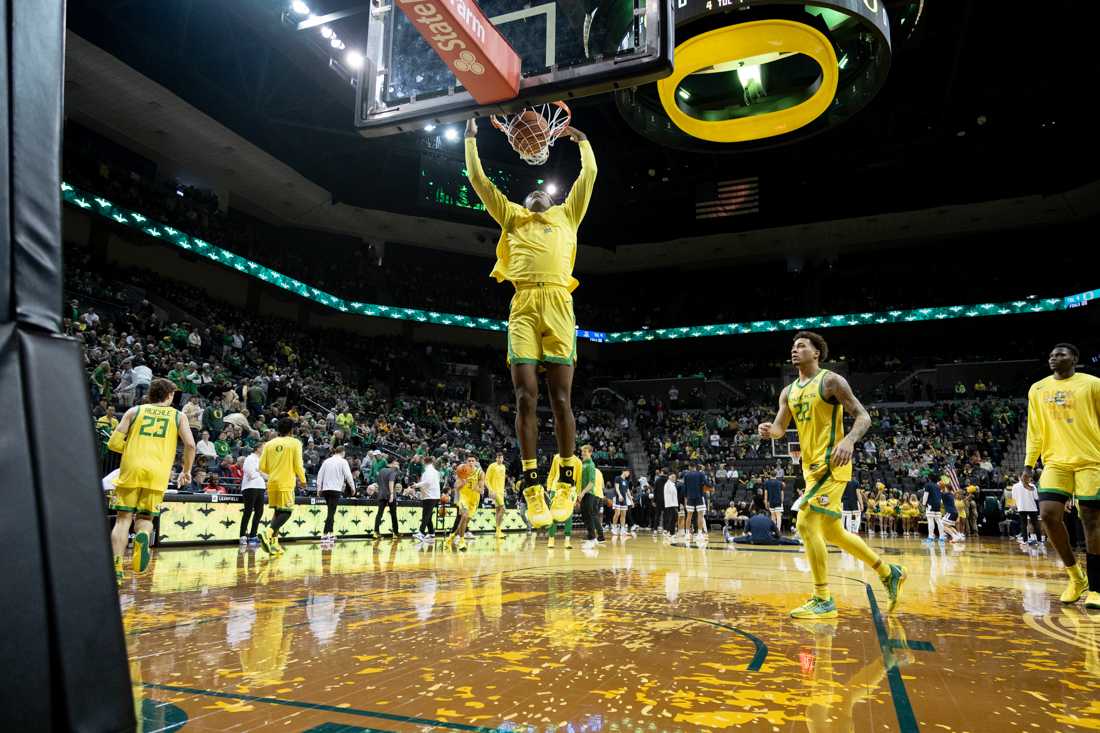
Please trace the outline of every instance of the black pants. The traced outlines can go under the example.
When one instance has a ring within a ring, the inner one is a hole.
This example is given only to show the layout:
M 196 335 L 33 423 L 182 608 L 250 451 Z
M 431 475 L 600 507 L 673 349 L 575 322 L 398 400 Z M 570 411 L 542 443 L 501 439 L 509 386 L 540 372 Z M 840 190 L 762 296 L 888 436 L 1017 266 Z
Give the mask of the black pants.
M 1039 539 L 1043 539 L 1043 532 L 1038 511 L 1030 512 L 1019 511 L 1020 530 L 1023 541 L 1027 541 L 1029 537 L 1029 526 L 1034 529 L 1036 535 Z
M 675 534 L 677 521 L 678 511 L 677 507 L 670 507 L 663 510 L 663 528 L 670 534 Z
M 257 537 L 258 527 L 264 511 L 264 489 L 254 488 L 252 489 L 244 489 L 242 493 L 243 510 L 240 528 L 240 537 Z M 251 524 L 250 531 L 246 531 L 251 518 Z
M 603 504 L 602 500 L 591 493 L 589 493 L 584 496 L 581 507 L 582 517 L 585 527 L 588 540 L 598 539 L 600 541 L 604 540 L 603 532 L 599 522 L 600 514 Z
M 653 505 L 650 517 L 650 527 L 654 530 L 661 529 L 663 525 L 664 509 L 663 505 L 657 504 Z
M 433 523 L 434 513 L 439 503 L 439 499 L 423 499 L 421 504 L 422 508 L 422 512 L 419 530 L 422 534 L 433 534 Z
M 394 537 L 399 535 L 398 528 L 398 522 L 395 501 L 391 502 L 389 500 L 379 499 L 376 503 L 377 509 L 374 530 L 375 535 L 379 535 L 384 511 L 388 505 L 391 521 L 391 533 Z
M 327 506 L 327 513 L 323 533 L 326 535 L 333 534 L 334 530 L 334 523 L 338 502 L 343 492 L 335 491 L 323 491 L 322 494 Z

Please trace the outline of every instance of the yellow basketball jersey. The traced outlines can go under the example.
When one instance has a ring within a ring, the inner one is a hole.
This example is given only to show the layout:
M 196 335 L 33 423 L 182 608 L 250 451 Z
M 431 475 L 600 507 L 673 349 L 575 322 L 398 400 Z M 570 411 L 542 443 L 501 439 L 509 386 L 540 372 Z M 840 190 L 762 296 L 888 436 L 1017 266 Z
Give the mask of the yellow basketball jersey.
M 799 437 L 804 477 L 809 488 L 821 480 L 848 481 L 853 476 L 851 463 L 839 467 L 831 465 L 833 450 L 837 442 L 843 438 L 843 409 L 840 404 L 827 401 L 823 394 L 823 382 L 828 370 L 822 369 L 804 385 L 796 379 L 790 386 L 788 392 L 788 403 Z
M 166 488 L 176 454 L 178 413 L 175 407 L 145 404 L 139 407 L 130 426 L 125 447 L 122 454 L 119 478 L 115 485 L 124 488 L 144 488 L 161 491 Z

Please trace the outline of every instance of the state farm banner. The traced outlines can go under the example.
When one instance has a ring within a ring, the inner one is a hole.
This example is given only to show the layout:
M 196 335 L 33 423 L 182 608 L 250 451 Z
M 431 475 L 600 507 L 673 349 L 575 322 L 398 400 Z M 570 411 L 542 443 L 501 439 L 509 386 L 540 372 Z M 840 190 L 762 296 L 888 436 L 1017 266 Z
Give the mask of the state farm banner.
M 443 60 L 453 72 L 458 80 L 481 106 L 514 98 L 518 95 L 521 75 L 521 62 L 519 57 L 475 3 L 462 0 L 397 0 L 396 4 L 429 45 Z

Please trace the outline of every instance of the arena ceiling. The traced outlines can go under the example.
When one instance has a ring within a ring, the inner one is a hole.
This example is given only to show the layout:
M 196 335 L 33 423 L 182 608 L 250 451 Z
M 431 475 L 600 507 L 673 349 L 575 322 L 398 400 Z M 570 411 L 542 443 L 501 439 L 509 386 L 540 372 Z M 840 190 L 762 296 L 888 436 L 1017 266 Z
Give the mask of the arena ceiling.
M 1034 218 L 1011 216 L 1012 203 L 1001 206 L 1002 222 L 986 202 L 986 226 L 1020 226 L 1089 212 L 1047 199 L 1096 180 L 1097 151 L 1088 117 L 1080 112 L 1089 82 L 1100 70 L 1085 38 L 1084 3 L 1056 0 L 1023 10 L 977 0 L 928 1 L 919 30 L 899 46 L 885 90 L 848 125 L 794 146 L 734 156 L 695 154 L 664 148 L 635 134 L 622 120 L 610 96 L 578 101 L 574 106 L 576 124 L 592 137 L 600 165 L 600 181 L 583 237 L 587 243 L 610 249 L 663 241 L 729 242 L 731 234 L 766 248 L 820 232 L 819 222 L 832 222 L 830 238 L 843 239 L 836 221 L 882 220 L 881 239 L 911 239 L 916 215 L 881 217 L 887 212 L 952 211 L 981 202 L 1035 201 Z M 437 135 L 410 134 L 366 141 L 352 127 L 353 88 L 330 68 L 315 48 L 281 23 L 283 0 L 118 0 L 69 0 L 70 51 L 82 40 L 90 45 L 79 59 L 69 52 L 70 80 L 98 47 L 263 152 L 307 181 L 284 188 L 283 200 L 302 207 L 299 224 L 339 230 L 379 231 L 378 211 L 402 215 L 397 221 L 434 228 L 436 221 L 470 225 L 433 234 L 439 247 L 490 252 L 484 213 L 426 207 L 418 194 L 422 155 L 436 151 L 461 156 L 459 143 L 450 151 Z M 719 180 L 759 176 L 761 195 L 760 213 L 715 221 L 696 221 L 693 207 L 700 188 Z M 158 147 L 177 110 L 148 105 L 127 111 L 132 124 L 151 126 L 147 147 Z M 576 167 L 573 151 L 556 150 L 545 175 L 568 181 Z M 507 162 L 514 156 L 498 136 L 484 133 L 482 156 Z M 99 89 L 69 85 L 67 97 L 83 97 L 82 113 L 88 116 Z M 201 144 L 197 131 L 193 141 L 181 136 L 178 144 Z M 447 245 L 446 237 L 471 240 Z

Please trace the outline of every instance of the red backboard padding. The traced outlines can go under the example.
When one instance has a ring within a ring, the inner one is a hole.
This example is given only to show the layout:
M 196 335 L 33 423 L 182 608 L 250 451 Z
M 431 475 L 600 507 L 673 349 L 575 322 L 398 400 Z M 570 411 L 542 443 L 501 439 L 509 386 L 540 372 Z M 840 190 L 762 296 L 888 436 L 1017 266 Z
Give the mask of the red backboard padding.
M 475 3 L 462 0 L 396 0 L 395 4 L 406 16 L 432 49 L 438 54 L 479 104 L 484 105 L 511 99 L 519 94 L 521 59 Z

